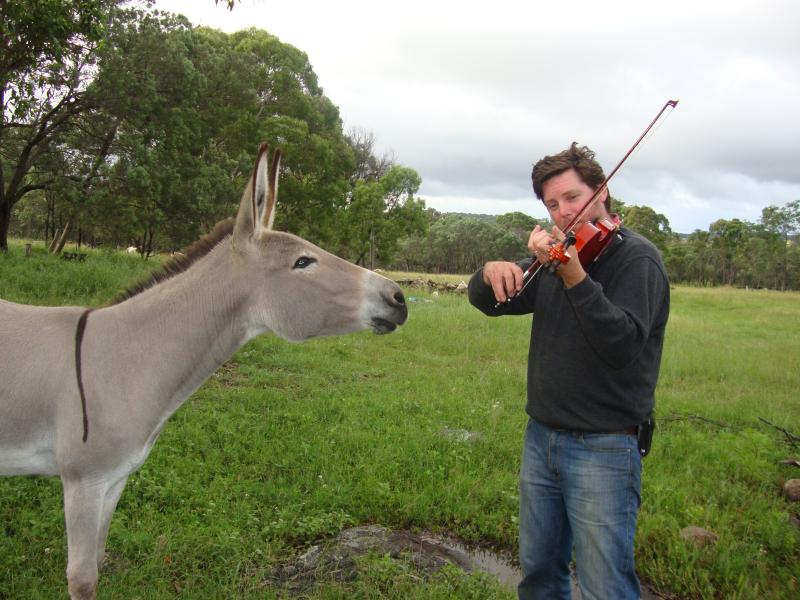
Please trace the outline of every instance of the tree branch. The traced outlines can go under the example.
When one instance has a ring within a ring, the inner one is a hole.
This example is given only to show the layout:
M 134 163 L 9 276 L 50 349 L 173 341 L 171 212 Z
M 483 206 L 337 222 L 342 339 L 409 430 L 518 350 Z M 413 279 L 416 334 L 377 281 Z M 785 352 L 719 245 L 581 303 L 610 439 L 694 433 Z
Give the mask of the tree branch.
M 800 436 L 794 434 L 785 429 L 780 427 L 761 417 L 759 417 L 759 420 L 783 433 L 787 439 L 787 442 L 793 446 L 798 446 L 798 442 L 800 442 Z

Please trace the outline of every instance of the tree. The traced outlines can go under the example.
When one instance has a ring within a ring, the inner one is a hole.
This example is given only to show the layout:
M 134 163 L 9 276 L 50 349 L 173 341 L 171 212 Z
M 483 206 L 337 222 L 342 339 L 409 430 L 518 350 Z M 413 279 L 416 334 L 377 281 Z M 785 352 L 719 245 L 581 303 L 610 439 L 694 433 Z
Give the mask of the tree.
M 470 216 L 448 213 L 440 214 L 434 212 L 427 215 L 431 219 L 429 231 L 426 236 L 409 236 L 402 241 L 396 260 L 397 264 L 408 270 L 419 270 L 433 272 L 468 273 L 473 271 L 488 260 L 518 260 L 527 254 L 526 244 L 515 235 L 496 223 Z
M 376 260 L 387 261 L 391 259 L 401 237 L 425 232 L 427 225 L 424 200 L 414 198 L 422 181 L 414 169 L 395 165 L 377 181 L 357 181 L 346 207 L 341 211 L 337 223 L 339 234 L 339 252 L 360 264 L 374 268 Z
M 355 161 L 355 168 L 349 179 L 353 185 L 358 181 L 372 181 L 377 180 L 384 176 L 395 163 L 394 157 L 387 153 L 379 157 L 375 153 L 375 138 L 374 133 L 353 127 L 346 136 L 346 140 L 353 150 Z
M 499 226 L 511 233 L 523 242 L 527 246 L 531 231 L 538 225 L 543 225 L 538 220 L 523 213 L 517 211 L 498 216 L 496 221 Z
M 777 258 L 778 286 L 783 290 L 787 289 L 789 270 L 790 248 L 791 250 L 790 235 L 800 232 L 800 199 L 786 204 L 783 208 L 768 206 L 762 210 L 762 216 L 760 221 L 765 230 L 766 235 L 772 238 L 769 244 L 771 251 Z
M 663 214 L 657 213 L 651 208 L 647 206 L 641 206 L 631 205 L 625 207 L 624 214 L 624 225 L 634 231 L 645 237 L 658 247 L 663 255 L 666 251 L 668 242 L 672 236 L 672 232 L 668 220 Z
M 95 52 L 105 33 L 105 24 L 121 0 L 29 0 L 24 2 L 0 0 L 0 103 L 3 112 L 0 128 L 0 250 L 7 251 L 7 240 L 12 208 L 32 191 L 45 189 L 52 181 L 52 174 L 39 168 L 55 150 L 59 138 L 73 126 L 75 118 L 89 107 L 85 95 L 87 84 L 94 66 Z
M 734 285 L 741 263 L 740 258 L 745 253 L 744 243 L 749 235 L 751 225 L 738 219 L 727 220 L 721 219 L 711 224 L 709 231 L 710 240 L 714 258 L 723 284 L 728 285 Z

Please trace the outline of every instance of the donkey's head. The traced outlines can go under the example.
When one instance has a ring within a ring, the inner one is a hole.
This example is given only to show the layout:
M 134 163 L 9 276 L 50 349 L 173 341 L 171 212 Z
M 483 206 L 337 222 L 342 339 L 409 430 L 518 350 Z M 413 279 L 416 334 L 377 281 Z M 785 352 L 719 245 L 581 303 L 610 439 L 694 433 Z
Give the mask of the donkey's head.
M 371 328 L 377 333 L 389 333 L 407 319 L 407 310 L 402 292 L 395 283 L 373 272 L 345 261 L 294 235 L 271 230 L 275 214 L 281 152 L 276 149 L 269 169 L 268 146 L 261 144 L 254 171 L 241 200 L 233 234 L 232 242 L 238 261 L 243 268 L 253 294 L 248 325 L 258 331 L 270 330 L 286 339 L 296 341 L 324 335 L 335 335 Z

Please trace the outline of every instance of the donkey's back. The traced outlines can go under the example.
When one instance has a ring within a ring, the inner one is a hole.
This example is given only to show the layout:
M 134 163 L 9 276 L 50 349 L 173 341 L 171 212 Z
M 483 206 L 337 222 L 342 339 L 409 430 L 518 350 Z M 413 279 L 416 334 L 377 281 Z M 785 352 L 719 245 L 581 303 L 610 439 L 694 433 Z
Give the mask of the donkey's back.
M 22 305 L 0 300 L 0 381 L 0 475 L 34 474 L 49 475 L 58 474 L 55 451 L 57 413 L 68 400 L 79 402 L 76 385 L 74 343 L 77 322 L 83 309 L 76 307 L 43 307 Z

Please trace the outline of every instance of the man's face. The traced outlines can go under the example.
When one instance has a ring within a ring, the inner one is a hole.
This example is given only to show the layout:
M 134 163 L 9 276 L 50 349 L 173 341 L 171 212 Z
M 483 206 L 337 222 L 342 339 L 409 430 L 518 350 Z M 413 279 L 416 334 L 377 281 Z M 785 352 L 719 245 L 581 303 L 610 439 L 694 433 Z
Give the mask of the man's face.
M 545 181 L 542 187 L 543 202 L 548 211 L 553 222 L 563 231 L 594 193 L 593 189 L 581 180 L 577 172 L 572 168 L 560 174 L 552 177 Z M 607 190 L 603 190 L 599 198 L 580 221 L 586 222 L 609 216 L 603 204 L 608 194 Z

